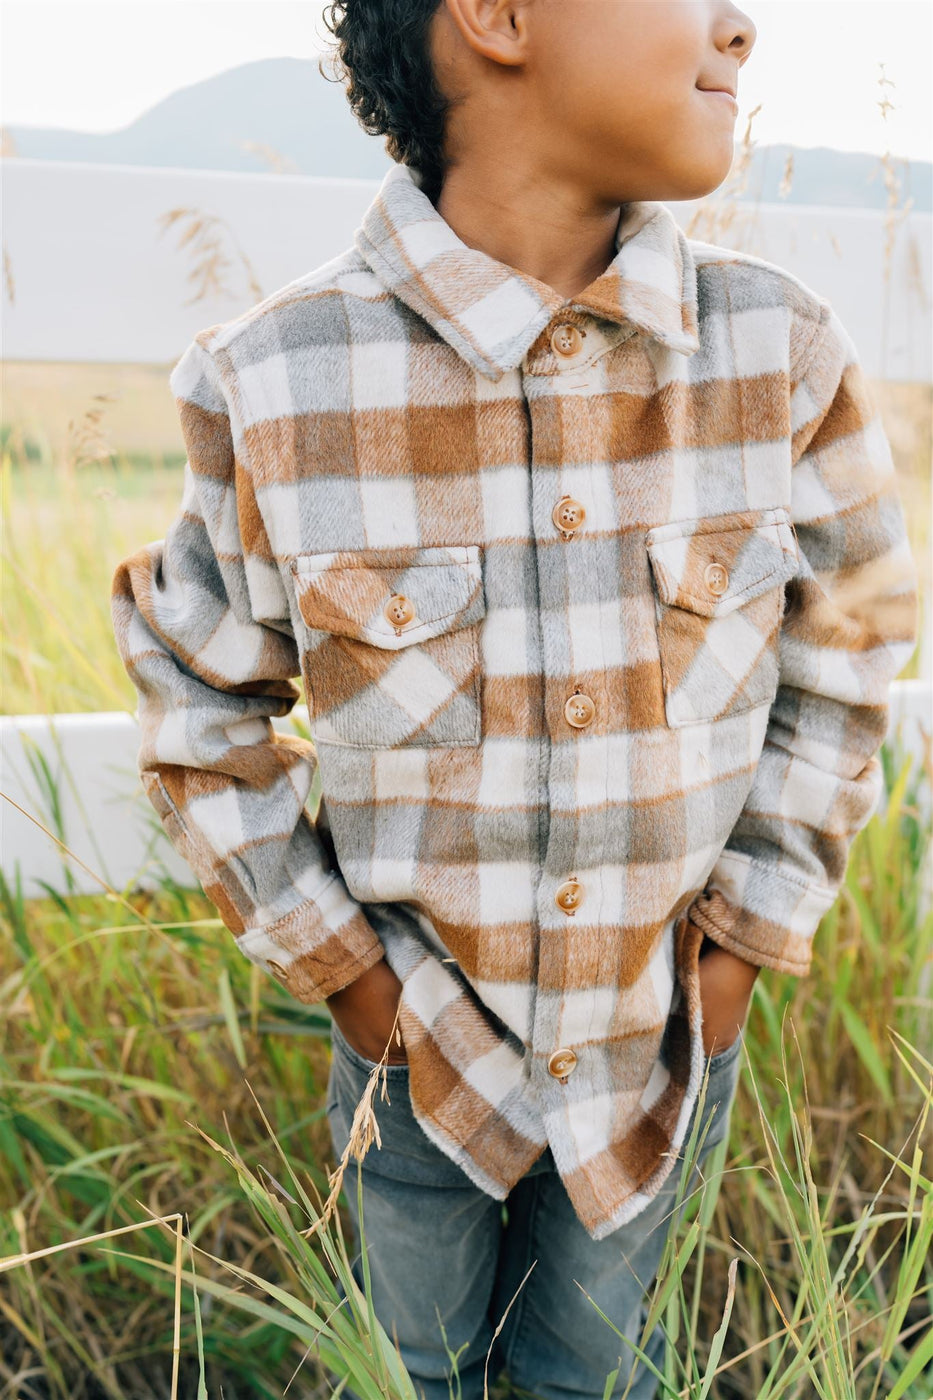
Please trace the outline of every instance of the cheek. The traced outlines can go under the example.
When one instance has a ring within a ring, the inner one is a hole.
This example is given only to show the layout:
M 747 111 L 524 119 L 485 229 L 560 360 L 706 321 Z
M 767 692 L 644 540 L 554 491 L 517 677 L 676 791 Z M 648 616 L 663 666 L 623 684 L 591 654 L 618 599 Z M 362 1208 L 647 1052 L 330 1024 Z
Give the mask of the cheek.
M 604 94 L 614 93 L 633 102 L 664 107 L 688 94 L 698 79 L 709 47 L 709 8 L 697 0 L 551 0 L 540 13 L 543 20 L 539 53 L 550 70 L 547 75 L 548 87 L 561 80 L 575 87 L 587 84 Z
M 646 27 L 640 16 L 653 7 L 649 0 L 549 0 L 536 14 L 536 64 L 542 90 L 555 95 L 561 91 L 583 102 L 591 88 L 603 94 L 612 89 L 623 90 L 634 81 L 645 59 Z
M 704 190 L 724 177 L 731 165 L 734 124 L 718 111 L 707 111 L 696 87 L 708 45 L 708 9 L 696 0 L 552 0 L 538 14 L 545 17 L 545 27 L 540 33 L 540 88 L 550 129 L 563 132 L 575 148 L 581 144 L 624 152 L 631 171 L 663 168 L 681 180 L 686 164 Z
M 550 116 L 566 121 L 569 130 L 610 131 L 652 137 L 655 144 L 664 131 L 687 126 L 709 115 L 694 104 L 698 68 L 692 60 L 683 61 L 643 42 L 629 44 L 610 31 L 602 45 L 590 35 L 571 34 L 565 47 L 552 50 L 556 58 L 542 77 L 541 91 Z

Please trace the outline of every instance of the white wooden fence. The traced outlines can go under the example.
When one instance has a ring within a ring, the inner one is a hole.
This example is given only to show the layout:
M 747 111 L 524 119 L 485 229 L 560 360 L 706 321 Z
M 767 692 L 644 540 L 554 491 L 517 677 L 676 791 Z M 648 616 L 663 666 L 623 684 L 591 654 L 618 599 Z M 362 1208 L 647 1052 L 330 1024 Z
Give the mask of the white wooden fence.
M 4 196 L 4 270 L 3 357 L 11 360 L 173 363 L 197 330 L 228 318 L 346 248 L 379 182 L 118 166 L 9 158 L 1 161 Z M 138 727 L 130 713 L 0 717 L 0 866 L 9 880 L 20 879 L 25 897 L 53 890 L 98 891 L 101 878 L 117 889 L 156 885 L 165 873 L 190 886 L 191 872 L 169 843 L 139 784 L 136 766 Z M 705 217 L 717 211 L 716 199 L 668 206 L 691 235 L 777 262 L 832 301 L 859 348 L 861 361 L 872 378 L 929 383 L 931 376 L 931 216 L 910 213 L 904 218 L 867 211 L 773 205 L 737 206 L 729 223 Z M 931 647 L 926 636 L 921 645 L 923 678 L 893 687 L 890 738 L 918 757 L 929 753 L 931 726 Z M 70 859 L 37 821 L 62 840 L 78 859 Z M 276 729 L 290 730 L 288 719 L 274 721 Z
M 378 181 L 102 165 L 9 158 L 2 160 L 4 248 L 15 278 L 15 301 L 3 307 L 3 358 L 14 360 L 173 363 L 195 331 L 229 317 L 347 247 Z M 931 375 L 931 215 L 909 213 L 888 223 L 881 213 L 868 210 L 735 204 L 736 218 L 727 228 L 701 217 L 692 235 L 778 262 L 833 302 L 854 339 L 867 374 L 872 378 L 929 382 Z M 192 302 L 203 283 L 196 272 L 215 252 L 224 260 L 217 289 Z M 682 227 L 717 206 L 713 200 L 669 203 Z M 180 240 L 198 224 L 199 232 L 183 247 Z

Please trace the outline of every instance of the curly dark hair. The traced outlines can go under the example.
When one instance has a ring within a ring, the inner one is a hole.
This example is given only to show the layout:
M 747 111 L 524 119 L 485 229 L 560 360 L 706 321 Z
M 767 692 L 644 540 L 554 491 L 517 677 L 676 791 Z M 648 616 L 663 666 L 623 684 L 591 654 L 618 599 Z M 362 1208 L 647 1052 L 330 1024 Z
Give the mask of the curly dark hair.
M 419 170 L 422 191 L 434 202 L 440 192 L 444 171 L 444 126 L 449 104 L 437 83 L 429 52 L 428 29 L 441 0 L 334 0 L 324 8 L 324 24 L 337 41 L 329 57 L 339 80 L 346 82 L 348 101 L 362 127 L 371 134 L 385 136 L 389 157 Z

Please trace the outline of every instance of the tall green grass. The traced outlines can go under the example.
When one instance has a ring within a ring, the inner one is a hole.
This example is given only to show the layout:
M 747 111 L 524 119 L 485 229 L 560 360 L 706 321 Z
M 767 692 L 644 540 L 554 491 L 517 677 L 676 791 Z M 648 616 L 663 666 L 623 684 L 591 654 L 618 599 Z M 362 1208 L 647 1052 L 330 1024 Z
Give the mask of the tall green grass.
M 365 1295 L 352 1284 L 344 1207 L 319 1224 L 335 1166 L 324 1109 L 329 1027 L 326 1007 L 301 1005 L 241 957 L 205 897 L 168 885 L 156 892 L 25 901 L 12 877 L 1 884 L 3 973 L 0 977 L 0 1255 L 14 1260 L 0 1278 L 0 1396 L 153 1398 L 179 1396 L 271 1397 L 286 1394 L 329 1396 L 328 1375 L 351 1375 L 360 1394 L 410 1400 L 410 1384 Z M 928 1400 L 933 1393 L 930 1126 L 933 915 L 923 902 L 921 871 L 931 832 L 918 798 L 927 778 L 886 747 L 887 801 L 855 842 L 843 892 L 818 932 L 812 973 L 804 980 L 765 972 L 755 985 L 730 1136 L 704 1162 L 702 1187 L 681 1204 L 654 1292 L 653 1309 L 671 1339 L 660 1391 L 663 1396 Z M 176 1216 L 185 1222 L 180 1275 Z M 129 1232 L 111 1240 L 80 1243 L 117 1229 Z M 356 1189 L 355 1165 L 347 1161 L 346 1189 Z

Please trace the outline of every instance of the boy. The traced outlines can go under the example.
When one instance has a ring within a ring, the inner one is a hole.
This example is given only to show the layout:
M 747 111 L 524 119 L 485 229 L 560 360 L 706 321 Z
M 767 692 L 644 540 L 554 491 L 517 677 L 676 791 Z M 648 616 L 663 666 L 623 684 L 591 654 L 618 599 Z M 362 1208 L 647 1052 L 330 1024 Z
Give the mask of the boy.
M 487 1349 L 517 1388 L 564 1400 L 599 1396 L 623 1353 L 614 1395 L 626 1389 L 633 1357 L 582 1291 L 637 1341 L 707 1056 L 713 1144 L 725 1135 L 749 998 L 761 967 L 805 975 L 814 931 L 839 890 L 851 841 L 877 805 L 889 686 L 915 644 L 916 582 L 888 446 L 849 337 L 830 305 L 789 273 L 757 258 L 686 239 L 661 200 L 701 198 L 724 180 L 733 157 L 734 92 L 756 30 L 728 1 L 342 0 L 328 11 L 356 113 L 396 159 L 349 250 L 233 320 L 198 333 L 171 374 L 189 454 L 182 508 L 164 538 L 121 562 L 112 581 L 115 636 L 140 696 L 140 772 L 147 794 L 245 954 L 304 1001 L 327 1000 L 335 1029 L 328 1111 L 338 1155 L 364 1081 L 388 1045 L 391 1104 L 378 1107 L 384 1146 L 364 1158 L 364 1214 L 376 1307 L 425 1400 L 447 1400 L 449 1364 L 438 1321 L 459 1361 L 463 1400 L 481 1397 Z M 267 721 L 292 709 L 303 674 L 315 746 L 275 733 Z M 315 823 L 304 805 L 318 763 L 324 797 Z M 641 1365 L 629 1396 L 653 1396 L 656 1378 Z M 524 1280 L 500 1337 L 493 1329 Z

